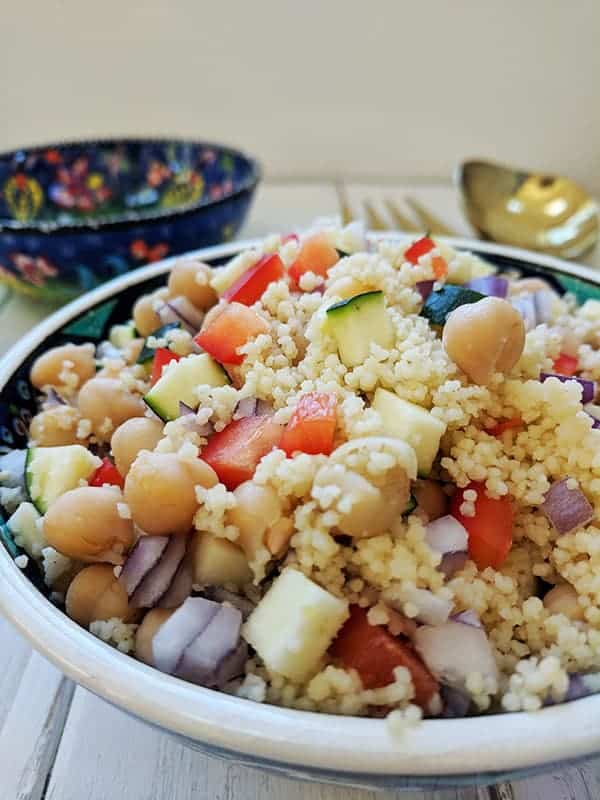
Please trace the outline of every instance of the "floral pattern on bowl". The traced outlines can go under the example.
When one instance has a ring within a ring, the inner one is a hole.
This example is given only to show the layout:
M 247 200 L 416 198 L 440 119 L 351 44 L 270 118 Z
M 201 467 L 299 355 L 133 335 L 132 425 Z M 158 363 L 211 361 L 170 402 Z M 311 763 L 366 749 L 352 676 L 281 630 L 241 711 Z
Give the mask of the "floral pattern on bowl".
M 110 140 L 31 148 L 0 155 L 0 281 L 32 297 L 60 303 L 143 264 L 203 246 L 207 246 L 231 239 L 243 223 L 259 178 L 258 164 L 239 152 L 216 145 L 184 141 L 154 140 Z

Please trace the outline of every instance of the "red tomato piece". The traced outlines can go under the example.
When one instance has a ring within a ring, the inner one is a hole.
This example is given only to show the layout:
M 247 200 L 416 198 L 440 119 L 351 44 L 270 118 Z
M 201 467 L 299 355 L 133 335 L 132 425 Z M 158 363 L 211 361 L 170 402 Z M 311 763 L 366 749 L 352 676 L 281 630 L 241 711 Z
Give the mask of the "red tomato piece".
M 176 361 L 180 360 L 180 356 L 166 348 L 158 348 L 155 350 L 151 376 L 151 385 L 153 386 L 159 380 L 162 375 L 162 370 L 164 366 L 172 361 Z
M 574 357 L 567 354 L 561 353 L 555 360 L 553 364 L 553 371 L 558 374 L 571 377 L 571 376 L 575 375 L 578 370 L 579 366 L 577 357 Z
M 248 417 L 233 421 L 221 431 L 213 434 L 201 453 L 201 458 L 214 469 L 219 479 L 228 489 L 232 490 L 245 481 L 251 479 L 259 462 L 263 456 L 279 445 L 283 428 L 268 415 Z
M 365 689 L 373 689 L 388 685 L 394 681 L 393 670 L 399 666 L 406 667 L 409 671 L 415 688 L 416 702 L 425 709 L 438 690 L 438 683 L 409 644 L 394 637 L 382 626 L 369 624 L 366 611 L 357 605 L 351 605 L 350 616 L 341 629 L 329 650 L 331 656 L 340 662 L 346 668 L 354 668 L 359 674 Z
M 498 570 L 505 561 L 512 546 L 513 512 L 512 503 L 507 496 L 496 499 L 488 497 L 485 493 L 485 485 L 480 483 L 471 483 L 464 489 L 458 489 L 452 498 L 450 512 L 467 530 L 468 536 L 469 555 L 480 570 L 490 566 Z M 475 516 L 464 516 L 460 511 L 464 493 L 469 489 L 476 490 Z
M 301 276 L 309 271 L 324 278 L 327 276 L 328 271 L 340 258 L 338 251 L 330 242 L 326 234 L 320 233 L 307 238 L 301 245 L 297 258 L 289 268 L 288 273 L 293 282 L 298 286 Z
M 102 461 L 102 463 L 92 475 L 88 482 L 88 486 L 101 487 L 105 484 L 109 484 L 118 486 L 122 489 L 124 486 L 124 480 L 114 464 L 110 460 L 109 458 L 105 457 Z
M 232 302 L 237 302 L 247 306 L 252 305 L 260 299 L 269 284 L 282 278 L 285 273 L 283 262 L 277 254 L 269 254 L 264 256 L 255 264 L 243 273 L 233 285 L 222 294 L 223 299 Z
M 312 454 L 328 454 L 332 452 L 336 422 L 337 396 L 332 393 L 310 392 L 302 395 L 285 429 L 279 446 L 290 456 L 296 451 Z
M 268 325 L 258 314 L 244 305 L 236 302 L 228 303 L 216 316 L 209 317 L 208 322 L 195 337 L 195 342 L 218 361 L 224 364 L 242 364 L 244 356 L 237 353 L 237 349 L 259 334 L 268 331 Z
M 414 265 L 418 263 L 419 258 L 432 250 L 436 246 L 434 241 L 427 236 L 425 236 L 416 241 L 406 250 L 404 255 L 405 259 Z
M 486 429 L 486 432 L 493 436 L 497 437 L 508 430 L 520 428 L 524 426 L 523 420 L 519 416 L 499 422 L 490 428 Z

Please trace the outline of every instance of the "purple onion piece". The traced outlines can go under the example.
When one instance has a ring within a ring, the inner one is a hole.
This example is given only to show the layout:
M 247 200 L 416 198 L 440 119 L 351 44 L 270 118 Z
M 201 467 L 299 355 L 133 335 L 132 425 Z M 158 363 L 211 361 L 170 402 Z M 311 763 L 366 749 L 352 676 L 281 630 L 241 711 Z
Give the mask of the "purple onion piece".
M 419 622 L 430 625 L 440 625 L 447 622 L 453 607 L 453 602 L 439 597 L 429 590 L 416 588 L 409 595 L 410 602 L 414 604 L 418 611 L 416 618 Z
M 217 602 L 222 603 L 228 603 L 240 611 L 244 620 L 248 618 L 256 606 L 246 597 L 236 594 L 221 587 L 211 587 L 204 591 L 204 595 Z
M 442 717 L 447 718 L 462 718 L 467 716 L 471 703 L 471 697 L 464 691 L 455 687 L 449 686 L 442 684 L 440 687 L 440 694 L 443 704 L 443 708 Z
M 540 508 L 557 532 L 561 535 L 569 533 L 586 524 L 594 519 L 594 512 L 593 508 L 579 487 L 570 490 L 567 484 L 570 478 L 565 478 L 552 485 L 546 494 L 545 499 Z
M 49 407 L 55 407 L 61 405 L 67 405 L 67 403 L 54 388 L 50 387 L 46 390 L 46 396 L 44 400 L 44 404 Z
M 130 598 L 132 596 L 145 577 L 156 565 L 168 546 L 169 538 L 165 536 L 151 536 L 145 535 L 139 539 L 125 562 L 119 578 Z
M 443 555 L 441 562 L 438 566 L 438 570 L 444 574 L 447 578 L 451 578 L 456 573 L 463 569 L 468 559 L 468 552 L 455 552 L 453 553 L 447 553 Z
M 531 294 L 514 296 L 510 301 L 513 307 L 517 310 L 524 320 L 526 332 L 527 331 L 531 330 L 537 326 L 537 312 L 533 294 Z
M 180 417 L 195 414 L 195 409 L 188 405 L 182 401 L 179 401 L 179 413 Z
M 473 672 L 479 672 L 486 678 L 497 680 L 498 672 L 494 654 L 484 630 L 468 624 L 463 624 L 453 621 L 449 621 L 444 624 L 435 626 L 424 625 L 416 629 L 413 640 L 416 649 L 428 668 L 439 680 L 453 687 L 463 688 L 468 675 Z
M 507 298 L 509 283 L 507 279 L 496 275 L 489 275 L 470 280 L 464 285 L 468 288 L 476 291 L 484 295 L 496 297 L 503 299 Z
M 209 422 L 201 424 L 198 422 L 194 411 L 191 415 L 187 412 L 178 419 L 183 420 L 183 423 L 188 430 L 197 433 L 199 436 L 206 437 L 210 436 L 214 431 L 214 426 Z
M 268 402 L 262 399 L 258 399 L 255 414 L 258 416 L 264 416 L 269 415 L 273 413 L 273 409 L 272 405 Z
M 574 673 L 569 675 L 569 681 L 567 691 L 565 697 L 565 701 L 569 701 L 576 700 L 589 695 L 593 693 L 586 685 L 584 676 L 579 673 Z
M 469 609 L 452 616 L 451 619 L 452 621 L 457 622 L 479 628 L 483 628 L 482 624 L 478 616 L 475 611 Z
M 235 421 L 256 415 L 258 401 L 256 397 L 245 397 L 238 402 L 234 410 L 232 418 Z
M 427 280 L 425 281 L 420 281 L 415 284 L 415 288 L 421 296 L 424 303 L 431 293 L 435 282 L 434 280 Z
M 593 415 L 588 412 L 585 412 L 589 414 L 588 415 L 592 420 L 592 427 L 593 429 L 600 428 L 600 419 L 599 419 Z
M 466 530 L 462 524 L 454 517 L 450 515 L 446 515 L 430 522 L 426 527 L 425 539 L 430 548 L 443 554 L 458 552 L 466 552 L 468 547 L 468 535 Z
M 189 558 L 184 558 L 177 570 L 169 588 L 160 600 L 158 607 L 167 609 L 176 608 L 183 604 L 187 598 L 191 595 L 193 583 L 193 569 Z
M 580 378 L 573 376 L 566 376 L 554 373 L 541 372 L 539 378 L 540 382 L 544 382 L 550 378 L 555 378 L 562 382 L 568 382 L 573 381 L 578 383 L 582 389 L 582 395 L 581 400 L 582 404 L 592 402 L 596 394 L 597 387 L 595 381 Z
M 180 564 L 185 555 L 187 546 L 187 537 L 175 535 L 168 537 L 168 543 L 160 560 L 146 575 L 131 597 L 130 603 L 133 608 L 151 608 L 157 604 L 169 589 Z
M 200 330 L 205 315 L 200 311 L 186 298 L 181 295 L 165 302 L 165 304 L 170 311 L 174 316 L 174 321 L 180 321 L 190 333 L 196 333 Z
M 216 688 L 221 689 L 230 681 L 240 676 L 244 673 L 245 665 L 248 658 L 248 646 L 242 639 L 234 651 L 224 658 L 216 672 L 216 679 L 215 684 Z
M 181 660 L 185 649 L 202 633 L 219 610 L 219 604 L 202 598 L 188 598 L 163 624 L 158 630 L 152 641 L 152 647 L 153 663 L 156 668 L 167 673 L 173 673 L 178 664 Z
M 176 676 L 202 686 L 214 686 L 217 682 L 218 671 L 226 657 L 230 655 L 237 647 L 239 643 L 242 617 L 240 612 L 230 606 L 222 605 L 207 625 L 195 639 L 185 648 L 183 655 L 176 669 Z
M 533 297 L 536 313 L 537 324 L 540 324 L 550 322 L 552 318 L 555 296 L 554 292 L 550 289 L 540 290 L 533 293 Z

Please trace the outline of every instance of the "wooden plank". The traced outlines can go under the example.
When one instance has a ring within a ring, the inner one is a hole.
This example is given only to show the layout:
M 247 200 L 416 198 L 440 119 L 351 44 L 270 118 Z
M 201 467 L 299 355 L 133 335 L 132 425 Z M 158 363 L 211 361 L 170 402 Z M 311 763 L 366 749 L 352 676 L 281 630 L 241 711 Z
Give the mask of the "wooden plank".
M 43 796 L 48 774 L 52 766 L 67 715 L 74 687 L 61 673 L 35 652 L 29 660 L 13 702 L 0 733 L 0 768 L 2 797 L 18 800 L 40 800 Z
M 16 631 L 9 622 L 0 617 L 0 730 L 1 730 L 17 693 L 24 671 L 32 653 L 31 647 Z
M 427 792 L 418 791 L 377 793 L 362 790 L 298 782 L 202 755 L 169 736 L 125 715 L 79 687 L 76 692 L 49 783 L 45 800 L 104 800 L 109 797 L 137 800 L 267 800 L 398 800 L 476 800 L 477 796 L 474 789 Z

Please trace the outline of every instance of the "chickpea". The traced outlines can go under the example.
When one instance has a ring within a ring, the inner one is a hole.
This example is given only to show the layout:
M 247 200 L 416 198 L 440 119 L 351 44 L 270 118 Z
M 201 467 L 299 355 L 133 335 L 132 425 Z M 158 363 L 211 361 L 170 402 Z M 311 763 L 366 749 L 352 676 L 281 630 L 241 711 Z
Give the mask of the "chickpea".
M 211 269 L 207 264 L 191 259 L 182 259 L 176 262 L 170 274 L 168 282 L 169 295 L 172 297 L 183 294 L 197 309 L 205 310 L 213 306 L 217 301 L 217 294 L 209 284 Z
M 128 595 L 123 585 L 114 575 L 113 567 L 108 564 L 96 564 L 85 568 L 72 580 L 66 595 L 66 611 L 68 616 L 86 628 L 95 620 L 107 620 L 115 617 L 127 619 L 130 614 Z
M 384 482 L 377 486 L 352 470 L 336 470 L 325 464 L 316 474 L 314 484 L 321 487 L 336 485 L 341 491 L 341 497 L 352 497 L 353 501 L 350 509 L 346 511 L 338 511 L 340 518 L 338 526 L 343 533 L 356 538 L 375 536 L 390 528 L 392 524 L 402 513 L 406 507 L 409 497 L 410 483 L 406 473 L 400 466 L 386 474 Z
M 143 450 L 134 461 L 126 477 L 124 494 L 134 521 L 145 532 L 150 535 L 186 534 L 192 527 L 193 519 L 198 507 L 194 486 L 199 485 L 209 488 L 218 483 L 217 476 L 209 465 L 199 459 L 193 462 L 184 461 L 172 453 L 152 453 Z
M 44 518 L 44 535 L 49 544 L 64 555 L 85 562 L 107 562 L 111 564 L 122 564 L 125 555 L 133 543 L 134 533 L 132 520 L 121 518 L 118 512 L 118 504 L 121 500 L 120 491 L 110 488 L 86 486 L 71 490 L 62 495 L 51 504 Z
M 133 308 L 133 320 L 138 333 L 145 338 L 151 334 L 161 326 L 161 320 L 153 305 L 155 298 L 153 295 L 142 295 L 136 302 Z
M 248 559 L 253 560 L 258 549 L 264 545 L 266 532 L 281 519 L 282 513 L 281 502 L 275 490 L 268 486 L 259 485 L 250 480 L 238 486 L 233 492 L 238 503 L 229 513 L 229 522 L 239 528 L 240 535 L 236 543 L 243 549 Z
M 442 517 L 447 513 L 448 503 L 448 497 L 443 490 L 442 486 L 439 482 L 425 479 L 416 481 L 412 490 L 417 502 L 418 510 L 423 511 L 429 522 Z
M 29 431 L 30 439 L 34 440 L 39 446 L 60 446 L 78 443 L 77 430 L 80 417 L 78 410 L 68 405 L 58 405 L 40 412 L 31 421 Z
M 282 557 L 286 551 L 294 531 L 294 525 L 291 518 L 282 517 L 273 525 L 268 529 L 265 535 L 265 544 L 270 553 L 276 557 Z
M 153 638 L 160 628 L 175 611 L 177 609 L 168 609 L 156 608 L 151 610 L 145 615 L 143 620 L 136 633 L 135 648 L 135 655 L 141 661 L 153 667 L 154 661 L 152 647 Z
M 82 388 L 79 394 L 79 409 L 82 417 L 91 421 L 94 434 L 104 440 L 110 438 L 110 432 L 130 418 L 143 416 L 145 412 L 145 406 L 141 398 L 129 392 L 119 379 L 113 378 L 96 377 L 86 383 Z M 105 422 L 110 419 L 110 426 Z
M 141 450 L 153 451 L 163 435 L 163 424 L 157 420 L 144 417 L 133 417 L 120 425 L 111 437 L 111 448 L 117 468 L 122 476 L 125 477 L 138 454 Z
M 41 389 L 45 386 L 59 386 L 67 382 L 61 379 L 61 373 L 67 372 L 77 377 L 73 387 L 80 386 L 95 375 L 96 369 L 94 357 L 94 346 L 90 344 L 78 345 L 69 344 L 58 347 L 52 348 L 35 360 L 30 372 L 30 381 L 36 388 Z
M 543 603 L 546 609 L 553 614 L 563 614 L 571 620 L 582 621 L 584 618 L 583 608 L 579 605 L 577 593 L 571 584 L 566 583 L 555 586 L 547 592 L 543 599 Z
M 443 345 L 448 355 L 467 375 L 475 383 L 481 385 L 487 384 L 495 372 L 507 373 L 518 361 L 523 351 L 525 342 L 525 326 L 522 318 L 518 312 L 508 301 L 495 297 L 487 297 L 477 302 L 460 306 L 449 315 L 443 330 Z

